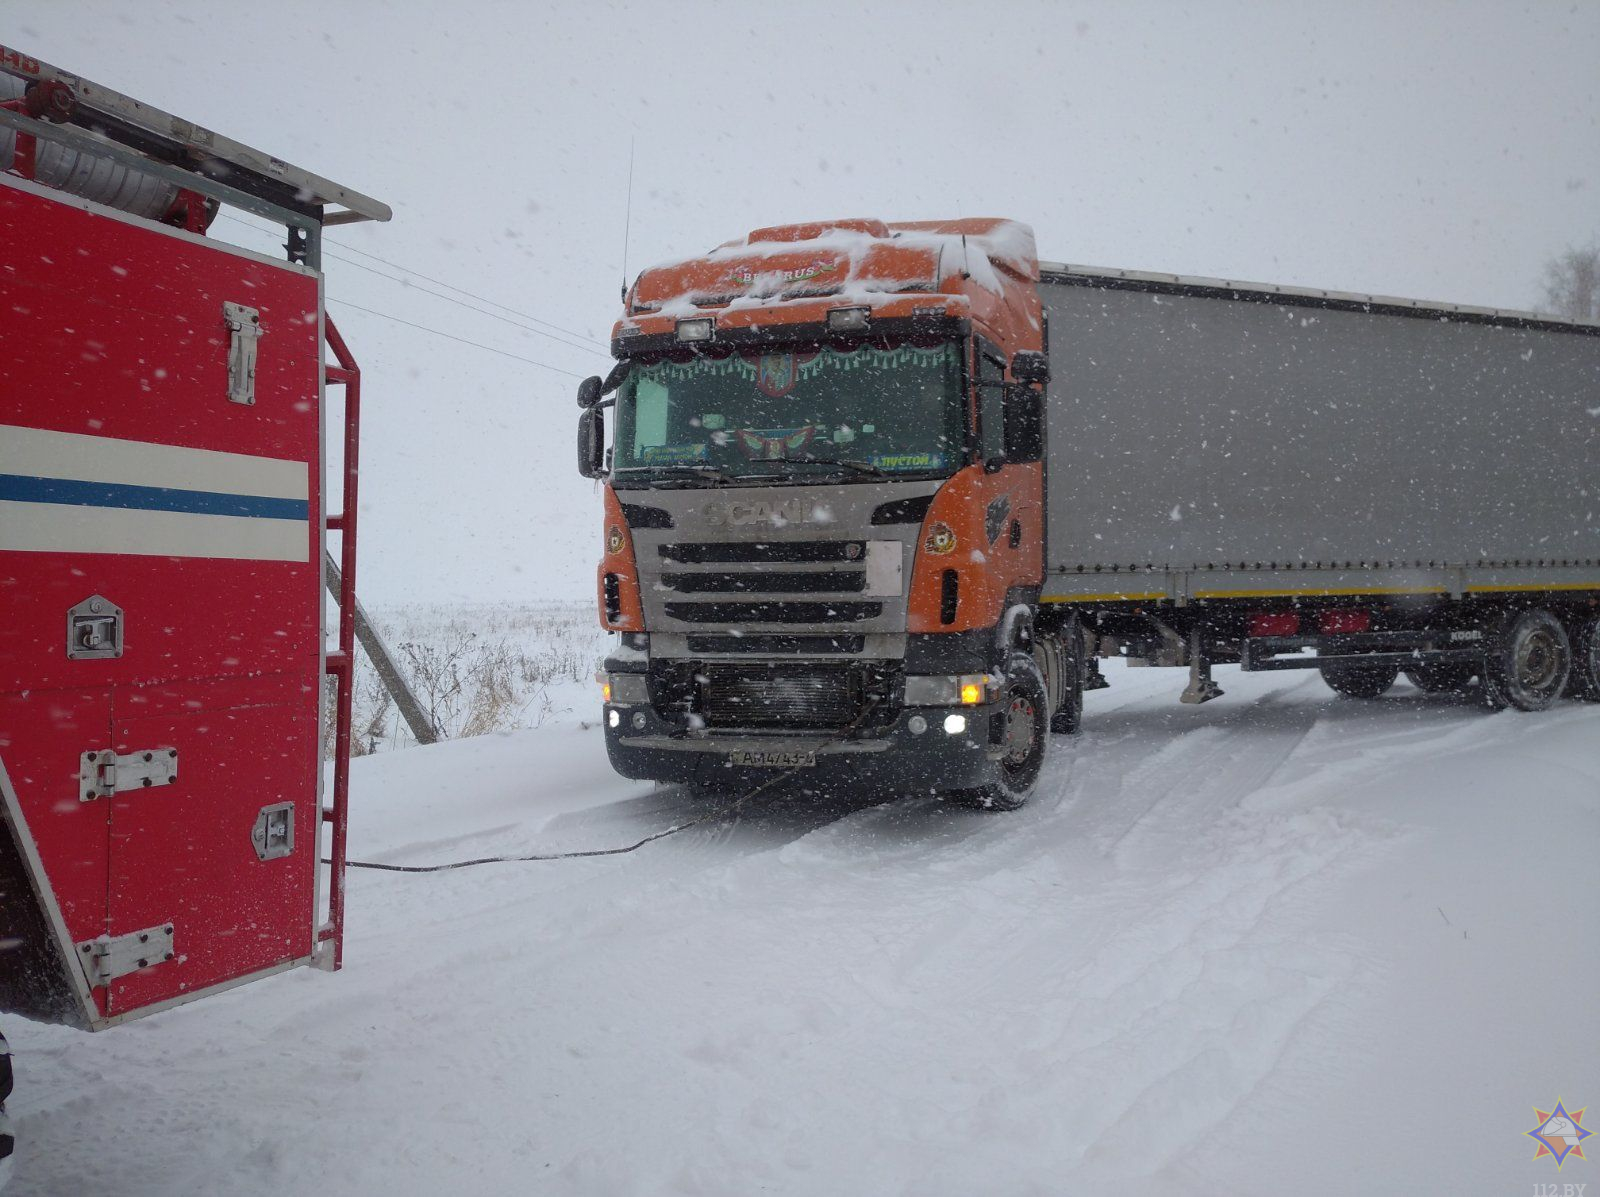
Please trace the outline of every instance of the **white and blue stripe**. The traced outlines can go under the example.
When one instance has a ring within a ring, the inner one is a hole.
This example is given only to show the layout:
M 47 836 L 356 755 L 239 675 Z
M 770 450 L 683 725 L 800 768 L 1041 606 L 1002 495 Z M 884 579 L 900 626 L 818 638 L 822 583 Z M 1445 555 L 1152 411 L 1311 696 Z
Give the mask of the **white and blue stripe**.
M 304 562 L 310 558 L 309 465 L 303 462 L 0 424 L 0 551 L 104 553 Z

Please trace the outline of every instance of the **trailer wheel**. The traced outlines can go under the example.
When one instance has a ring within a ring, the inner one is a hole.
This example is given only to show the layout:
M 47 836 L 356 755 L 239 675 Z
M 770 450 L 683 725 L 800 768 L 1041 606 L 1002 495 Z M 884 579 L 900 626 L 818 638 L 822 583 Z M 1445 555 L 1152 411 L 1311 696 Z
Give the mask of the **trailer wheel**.
M 1576 633 L 1573 639 L 1573 658 L 1567 690 L 1569 696 L 1593 702 L 1600 702 L 1600 614 L 1576 625 Z
M 1386 692 L 1395 682 L 1399 674 L 1399 665 L 1394 663 L 1356 661 L 1352 662 L 1329 662 L 1319 666 L 1323 679 L 1330 688 L 1345 696 L 1366 699 L 1377 698 Z
M 4 1189 L 11 1178 L 14 1141 L 9 1122 L 4 1110 L 4 1105 L 13 1088 L 13 1075 L 10 1057 L 3 1035 L 0 1035 L 0 1189 Z
M 1483 690 L 1483 703 L 1491 709 L 1502 709 L 1508 706 L 1531 712 L 1546 709 L 1563 693 L 1572 667 L 1572 648 L 1565 629 L 1558 618 L 1548 611 L 1536 609 L 1521 612 L 1506 618 L 1495 633 L 1487 654 Z
M 1014 651 L 1006 661 L 1008 704 L 1006 753 L 996 764 L 996 779 L 988 785 L 953 795 L 957 800 L 986 810 L 1011 811 L 1023 806 L 1033 792 L 1041 772 L 1049 740 L 1048 699 L 1043 677 L 1031 655 Z
M 1446 663 L 1442 664 L 1421 664 L 1408 667 L 1403 670 L 1406 677 L 1419 689 L 1426 693 L 1460 693 L 1466 690 L 1476 672 L 1475 666 L 1469 664 Z

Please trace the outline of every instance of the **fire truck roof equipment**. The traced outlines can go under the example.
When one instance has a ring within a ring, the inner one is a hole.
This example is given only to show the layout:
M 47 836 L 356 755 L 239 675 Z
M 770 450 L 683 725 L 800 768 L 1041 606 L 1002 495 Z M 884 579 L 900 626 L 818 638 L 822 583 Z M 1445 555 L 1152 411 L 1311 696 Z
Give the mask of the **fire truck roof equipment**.
M 153 202 L 149 180 L 196 193 L 286 225 L 289 230 L 289 259 L 319 268 L 321 227 L 369 220 L 388 221 L 392 215 L 389 205 L 192 122 L 0 44 L 0 103 L 0 133 L 0 157 L 10 159 L 23 138 L 34 138 L 78 155 L 86 166 L 56 186 L 78 194 L 85 185 L 108 186 L 103 170 L 99 180 L 90 179 L 88 164 L 108 164 L 131 177 L 117 179 L 123 186 L 85 196 L 116 207 Z M 12 79 L 22 81 L 23 97 L 19 97 Z M 73 164 L 58 155 L 58 168 Z M 120 205 L 112 191 L 126 197 Z

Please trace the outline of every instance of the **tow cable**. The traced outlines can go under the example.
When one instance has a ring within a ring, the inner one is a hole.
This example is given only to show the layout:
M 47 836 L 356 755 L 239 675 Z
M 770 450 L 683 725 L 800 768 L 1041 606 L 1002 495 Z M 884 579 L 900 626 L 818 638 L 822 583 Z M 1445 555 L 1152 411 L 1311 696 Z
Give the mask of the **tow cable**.
M 781 770 L 738 798 L 692 819 L 646 836 L 633 843 L 623 846 L 552 853 L 492 856 L 430 865 L 408 865 L 352 860 L 345 861 L 346 868 L 399 873 L 435 873 L 498 863 L 539 862 L 620 855 L 631 853 L 651 843 L 677 834 L 708 822 L 716 821 L 737 813 L 748 802 L 767 789 L 805 766 L 795 765 Z M 816 746 L 820 749 L 845 741 L 858 729 L 878 703 L 872 698 L 850 724 Z

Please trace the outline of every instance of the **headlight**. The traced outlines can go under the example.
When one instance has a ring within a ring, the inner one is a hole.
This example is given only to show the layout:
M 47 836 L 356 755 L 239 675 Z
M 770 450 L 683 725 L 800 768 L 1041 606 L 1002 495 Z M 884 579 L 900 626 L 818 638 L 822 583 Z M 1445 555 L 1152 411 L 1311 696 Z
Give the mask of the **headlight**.
M 986 700 L 994 681 L 987 673 L 955 676 L 927 676 L 913 675 L 905 677 L 905 695 L 904 702 L 906 706 L 928 706 L 981 705 Z
M 620 705 L 641 705 L 649 702 L 647 676 L 640 673 L 614 673 L 606 676 L 602 682 L 604 702 Z
M 703 342 L 711 340 L 715 321 L 711 318 L 679 319 L 676 324 L 677 339 L 682 342 Z

